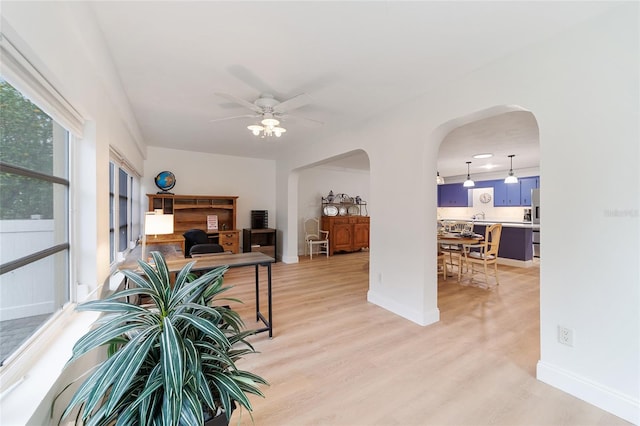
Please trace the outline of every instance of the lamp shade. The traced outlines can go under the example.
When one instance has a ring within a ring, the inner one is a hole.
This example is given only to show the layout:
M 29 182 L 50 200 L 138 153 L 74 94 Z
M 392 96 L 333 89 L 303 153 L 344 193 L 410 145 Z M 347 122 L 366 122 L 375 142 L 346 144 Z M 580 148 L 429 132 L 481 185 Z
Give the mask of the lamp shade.
M 504 181 L 507 185 L 508 184 L 518 183 L 518 178 L 514 175 L 513 168 L 513 160 L 514 154 L 507 156 L 509 157 L 511 162 L 510 169 L 508 175 L 505 179 Z
M 174 231 L 174 221 L 173 215 L 167 214 L 157 214 L 153 212 L 148 212 L 145 216 L 145 235 L 153 235 L 172 234 Z
M 470 166 L 471 162 L 468 161 L 466 162 L 468 169 L 467 177 L 463 184 L 463 187 L 474 187 L 475 185 L 474 181 L 470 178 Z
M 512 173 L 514 172 L 510 172 L 508 176 L 505 178 L 504 182 L 508 184 L 514 183 L 518 183 L 518 178 Z

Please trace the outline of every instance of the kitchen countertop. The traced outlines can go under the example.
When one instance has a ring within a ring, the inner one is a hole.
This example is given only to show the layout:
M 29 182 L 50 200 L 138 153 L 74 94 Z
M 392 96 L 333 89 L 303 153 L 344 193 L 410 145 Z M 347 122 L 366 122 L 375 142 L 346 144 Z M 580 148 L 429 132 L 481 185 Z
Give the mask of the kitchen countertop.
M 524 222 L 522 221 L 518 222 L 514 221 L 492 220 L 482 220 L 460 219 L 452 219 L 440 219 L 443 221 L 467 221 L 472 222 L 479 225 L 491 225 L 497 223 L 501 223 L 505 227 L 527 228 L 534 229 L 540 229 L 540 224 L 534 224 L 531 222 Z

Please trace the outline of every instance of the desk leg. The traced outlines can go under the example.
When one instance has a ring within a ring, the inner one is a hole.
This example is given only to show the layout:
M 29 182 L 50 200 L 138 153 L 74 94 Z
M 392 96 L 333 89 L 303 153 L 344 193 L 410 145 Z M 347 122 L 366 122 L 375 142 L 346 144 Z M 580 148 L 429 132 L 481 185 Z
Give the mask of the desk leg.
M 256 295 L 256 321 L 259 321 L 260 319 L 259 313 L 260 309 L 260 305 L 259 286 L 259 265 L 255 265 L 255 283 L 256 289 L 255 287 Z
M 269 337 L 272 338 L 273 327 L 272 322 L 272 264 L 268 262 L 267 266 L 268 274 L 268 307 Z
M 272 272 L 271 263 L 268 263 L 264 265 L 256 265 L 256 274 L 255 278 L 256 292 L 256 321 L 262 321 L 266 328 L 262 328 L 256 332 L 260 332 L 269 331 L 269 338 L 272 338 L 273 334 L 272 319 Z M 268 318 L 267 320 L 260 311 L 259 280 L 259 266 L 267 266 L 267 281 L 268 313 Z

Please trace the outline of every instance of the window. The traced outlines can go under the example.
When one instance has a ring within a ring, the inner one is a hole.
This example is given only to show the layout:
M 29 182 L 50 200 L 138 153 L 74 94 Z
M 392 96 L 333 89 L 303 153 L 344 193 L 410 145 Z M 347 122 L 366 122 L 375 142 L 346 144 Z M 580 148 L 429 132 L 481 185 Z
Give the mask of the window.
M 70 300 L 69 173 L 70 132 L 44 112 L 4 79 L 0 78 L 0 192 L 0 359 L 3 365 L 9 356 L 13 353 L 56 312 Z
M 133 174 L 125 165 L 120 166 L 116 165 L 117 158 L 109 162 L 110 194 L 110 261 L 112 264 L 123 256 L 137 241 L 140 235 L 140 185 L 138 177 Z

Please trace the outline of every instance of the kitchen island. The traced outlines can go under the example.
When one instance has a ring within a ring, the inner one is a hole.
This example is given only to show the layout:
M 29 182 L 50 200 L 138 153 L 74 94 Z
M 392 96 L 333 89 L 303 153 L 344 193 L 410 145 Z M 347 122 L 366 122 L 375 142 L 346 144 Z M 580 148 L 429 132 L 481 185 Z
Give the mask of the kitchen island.
M 539 229 L 540 225 L 526 222 L 492 221 L 488 220 L 484 221 L 474 221 L 466 220 L 474 223 L 474 232 L 481 235 L 485 235 L 485 230 L 487 226 L 497 223 L 502 223 L 502 230 L 498 255 L 498 263 L 511 266 L 524 267 L 529 267 L 533 265 L 533 229 Z M 465 221 L 462 219 L 445 219 L 444 222 L 451 221 Z

